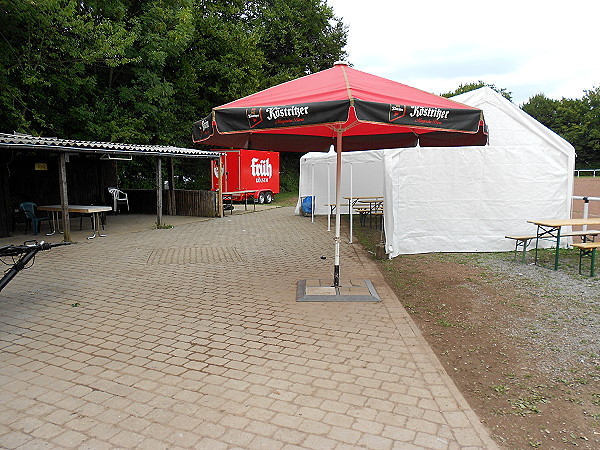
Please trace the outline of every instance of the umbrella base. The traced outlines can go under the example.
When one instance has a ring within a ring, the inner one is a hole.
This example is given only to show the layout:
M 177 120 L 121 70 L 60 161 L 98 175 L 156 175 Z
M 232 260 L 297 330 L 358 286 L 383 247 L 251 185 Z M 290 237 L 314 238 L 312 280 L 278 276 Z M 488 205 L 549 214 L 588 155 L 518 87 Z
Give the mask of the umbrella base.
M 377 302 L 381 301 L 371 281 L 363 279 L 342 280 L 339 286 L 331 286 L 331 280 L 308 279 L 310 280 L 299 280 L 297 283 L 297 291 L 296 302 Z

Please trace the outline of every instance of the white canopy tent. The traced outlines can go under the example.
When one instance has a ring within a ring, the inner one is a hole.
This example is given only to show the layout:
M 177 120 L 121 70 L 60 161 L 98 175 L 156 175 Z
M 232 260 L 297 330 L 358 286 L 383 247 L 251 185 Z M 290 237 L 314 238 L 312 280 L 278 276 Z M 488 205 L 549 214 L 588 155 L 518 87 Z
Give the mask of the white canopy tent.
M 533 219 L 559 219 L 570 217 L 575 151 L 570 144 L 490 88 L 485 87 L 452 98 L 457 101 L 483 110 L 489 127 L 490 143 L 484 147 L 461 147 L 413 148 L 344 153 L 342 196 L 384 196 L 386 248 L 390 258 L 401 254 L 432 252 L 469 252 L 506 251 L 514 248 L 514 243 L 504 238 L 506 234 L 535 234 L 535 227 L 526 221 Z M 329 208 L 325 205 L 332 202 L 335 164 L 333 154 L 309 153 L 301 158 L 299 197 L 315 195 L 315 214 L 328 214 Z M 341 212 L 348 213 L 347 207 Z

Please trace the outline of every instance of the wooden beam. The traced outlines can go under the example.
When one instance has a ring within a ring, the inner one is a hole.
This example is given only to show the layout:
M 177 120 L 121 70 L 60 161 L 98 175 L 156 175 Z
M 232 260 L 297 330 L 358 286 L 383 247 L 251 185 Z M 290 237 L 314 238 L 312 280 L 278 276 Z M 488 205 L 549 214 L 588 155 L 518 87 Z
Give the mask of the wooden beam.
M 156 161 L 156 190 L 157 206 L 156 204 L 157 218 L 156 224 L 159 228 L 162 224 L 162 158 L 159 156 Z
M 174 166 L 174 158 L 170 157 L 168 160 L 167 173 L 168 171 L 168 184 L 169 188 L 168 192 L 169 196 L 168 210 L 168 214 L 173 215 L 177 215 L 177 211 L 175 199 Z
M 62 152 L 59 155 L 59 178 L 60 196 L 62 212 L 63 229 L 64 231 L 63 237 L 63 241 L 67 242 L 71 242 L 70 217 L 69 218 L 68 205 L 67 176 L 66 171 L 66 161 L 67 157 L 66 153 Z

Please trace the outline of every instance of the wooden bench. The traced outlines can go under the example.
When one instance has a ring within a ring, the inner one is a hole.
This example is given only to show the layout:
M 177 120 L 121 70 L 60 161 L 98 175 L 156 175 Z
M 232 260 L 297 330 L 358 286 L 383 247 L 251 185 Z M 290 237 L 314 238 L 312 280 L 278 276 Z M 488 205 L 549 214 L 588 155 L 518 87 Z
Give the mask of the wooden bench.
M 355 212 L 359 214 L 359 221 L 362 226 L 366 226 L 366 220 L 367 216 L 369 217 L 370 227 L 372 227 L 372 219 L 375 218 L 376 220 L 376 226 L 377 224 L 377 219 L 379 219 L 379 228 L 381 228 L 383 215 L 383 206 L 373 208 L 369 206 L 354 206 L 353 209 Z
M 574 243 L 572 247 L 579 248 L 580 252 L 579 265 L 579 273 L 581 276 L 582 261 L 583 256 L 590 256 L 591 262 L 590 277 L 595 277 L 595 257 L 596 249 L 600 247 L 600 242 L 583 242 L 581 243 Z
M 519 247 L 522 247 L 522 262 L 525 263 L 526 257 L 526 251 L 531 241 L 537 239 L 538 235 L 532 235 L 514 236 L 508 235 L 504 238 L 515 240 L 515 249 L 514 253 L 515 260 Z M 594 241 L 596 236 L 600 235 L 600 230 L 585 230 L 583 231 L 574 231 L 565 233 L 561 233 L 561 237 L 567 236 L 574 237 L 578 236 L 581 237 L 585 244 L 587 242 L 591 239 L 592 243 Z M 548 239 L 546 236 L 541 239 Z
M 532 236 L 528 235 L 524 236 L 512 236 L 508 235 L 504 238 L 516 240 L 515 241 L 514 259 L 516 259 L 519 247 L 522 247 L 522 263 L 525 263 L 526 259 L 526 251 L 529 244 L 532 240 L 537 238 L 537 236 Z

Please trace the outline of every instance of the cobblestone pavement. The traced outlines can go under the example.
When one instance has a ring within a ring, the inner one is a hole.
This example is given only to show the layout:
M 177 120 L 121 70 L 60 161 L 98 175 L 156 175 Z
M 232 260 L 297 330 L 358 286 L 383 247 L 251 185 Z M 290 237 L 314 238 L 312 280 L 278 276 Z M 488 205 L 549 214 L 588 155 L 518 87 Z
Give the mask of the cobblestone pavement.
M 496 447 L 371 261 L 357 245 L 342 244 L 341 278 L 369 278 L 383 301 L 379 303 L 344 302 L 296 303 L 296 284 L 299 279 L 333 278 L 333 238 L 322 217 L 312 224 L 310 218 L 293 215 L 293 208 L 280 208 L 201 221 L 181 221 L 172 229 L 151 230 L 140 227 L 130 232 L 107 229 L 109 236 L 39 253 L 34 266 L 22 272 L 0 293 L 0 448 L 132 448 L 265 449 L 424 448 L 455 449 Z

